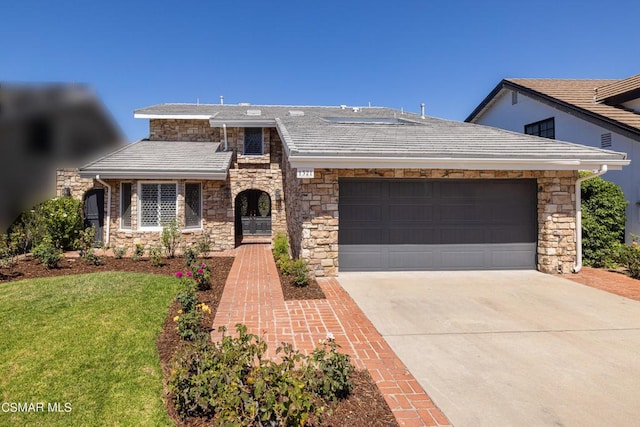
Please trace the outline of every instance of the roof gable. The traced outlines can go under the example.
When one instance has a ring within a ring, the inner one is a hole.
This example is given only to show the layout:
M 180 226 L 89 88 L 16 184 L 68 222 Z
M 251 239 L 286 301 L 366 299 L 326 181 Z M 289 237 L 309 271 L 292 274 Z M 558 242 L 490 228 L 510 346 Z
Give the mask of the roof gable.
M 614 80 L 592 79 L 503 79 L 494 89 L 464 121 L 475 122 L 490 106 L 493 100 L 502 92 L 506 90 L 513 90 L 527 95 L 537 100 L 596 124 L 634 139 L 640 140 L 640 114 L 621 107 L 595 101 L 596 89 L 606 87 L 618 82 Z

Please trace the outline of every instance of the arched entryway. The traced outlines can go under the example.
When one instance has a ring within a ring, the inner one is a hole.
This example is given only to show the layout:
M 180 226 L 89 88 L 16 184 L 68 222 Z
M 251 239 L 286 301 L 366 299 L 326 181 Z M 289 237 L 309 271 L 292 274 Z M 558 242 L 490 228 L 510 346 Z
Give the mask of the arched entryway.
M 259 236 L 271 236 L 271 198 L 267 192 L 252 189 L 243 191 L 236 196 L 235 203 L 235 221 L 236 237 Z
M 83 199 L 84 203 L 83 205 L 84 223 L 85 227 L 89 227 L 93 226 L 95 229 L 95 243 L 99 245 L 103 243 L 104 213 L 104 189 L 98 188 L 100 189 L 93 189 L 86 192 Z

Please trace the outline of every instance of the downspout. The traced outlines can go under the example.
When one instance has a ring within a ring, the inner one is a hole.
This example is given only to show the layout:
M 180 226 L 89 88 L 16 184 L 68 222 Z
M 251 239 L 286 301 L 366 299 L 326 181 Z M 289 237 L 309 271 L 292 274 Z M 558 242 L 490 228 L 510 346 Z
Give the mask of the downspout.
M 97 181 L 107 188 L 107 203 L 106 224 L 106 228 L 105 232 L 106 236 L 105 238 L 106 242 L 106 246 L 108 246 L 110 241 L 110 222 L 111 200 L 111 186 L 104 181 L 100 179 L 100 175 L 96 175 L 96 181 Z
M 226 125 L 227 124 L 223 124 L 224 143 L 224 150 L 225 152 L 228 151 L 227 131 Z
M 607 165 L 601 165 L 600 169 L 596 172 L 590 175 L 577 179 L 575 184 L 576 216 L 576 249 L 577 253 L 576 258 L 576 262 L 572 270 L 573 273 L 578 273 L 581 269 L 583 265 L 582 262 L 582 220 L 581 197 L 581 183 L 585 181 L 602 175 L 606 173 L 608 169 Z

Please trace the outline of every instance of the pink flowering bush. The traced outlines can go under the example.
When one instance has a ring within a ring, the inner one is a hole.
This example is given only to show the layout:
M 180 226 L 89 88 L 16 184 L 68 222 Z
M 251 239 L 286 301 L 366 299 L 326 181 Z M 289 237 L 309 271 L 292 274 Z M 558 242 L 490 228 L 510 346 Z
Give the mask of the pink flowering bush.
M 191 271 L 188 271 L 187 274 L 194 279 L 197 284 L 199 290 L 206 290 L 211 289 L 211 285 L 210 281 L 211 273 L 209 268 L 205 262 L 191 264 Z

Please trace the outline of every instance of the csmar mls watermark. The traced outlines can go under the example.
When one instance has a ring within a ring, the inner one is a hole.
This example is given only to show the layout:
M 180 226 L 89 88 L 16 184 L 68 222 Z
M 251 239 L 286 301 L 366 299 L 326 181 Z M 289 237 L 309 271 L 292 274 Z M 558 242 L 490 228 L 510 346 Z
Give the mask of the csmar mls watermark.
M 0 411 L 3 413 L 68 413 L 72 412 L 72 405 L 68 402 L 3 402 L 0 406 Z

